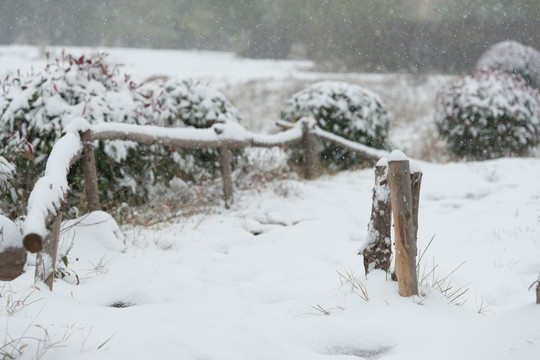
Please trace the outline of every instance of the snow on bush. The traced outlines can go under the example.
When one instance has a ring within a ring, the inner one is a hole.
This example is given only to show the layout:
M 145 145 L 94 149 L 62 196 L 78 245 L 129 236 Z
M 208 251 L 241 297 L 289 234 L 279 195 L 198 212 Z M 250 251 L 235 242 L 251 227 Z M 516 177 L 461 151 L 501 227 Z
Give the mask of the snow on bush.
M 18 226 L 12 221 L 8 218 L 0 214 L 0 253 L 4 252 L 8 248 L 18 248 L 22 246 L 22 237 L 21 232 Z
M 378 95 L 357 85 L 348 84 L 344 82 L 324 81 L 313 85 L 295 94 L 287 102 L 281 117 L 285 120 L 293 122 L 307 116 L 313 117 L 320 128 L 350 140 L 358 142 L 374 148 L 386 148 L 389 128 L 393 119 L 391 114 L 387 111 Z M 319 149 L 323 163 L 329 169 L 342 169 L 354 167 L 360 165 L 363 159 L 359 155 L 346 151 L 339 147 L 329 144 L 325 144 Z
M 504 41 L 494 45 L 485 52 L 479 59 L 476 66 L 476 70 L 496 70 L 513 73 L 520 76 L 531 86 L 535 88 L 540 88 L 540 52 L 533 48 L 524 45 L 515 41 Z
M 108 122 L 170 126 L 183 126 L 204 127 L 218 121 L 238 121 L 239 117 L 237 111 L 223 96 L 208 86 L 190 81 L 171 80 L 160 85 L 152 84 L 141 85 L 132 81 L 129 75 L 120 73 L 119 66 L 106 63 L 107 54 L 101 53 L 77 57 L 63 53 L 56 59 L 47 58 L 48 62 L 43 70 L 14 76 L 8 76 L 2 80 L 0 96 L 0 142 L 3 146 L 2 154 L 18 154 L 10 160 L 18 170 L 15 187 L 18 200 L 8 199 L 2 195 L 1 202 L 17 208 L 16 212 L 22 215 L 28 193 L 45 166 L 45 160 L 65 127 L 77 117 L 82 117 L 92 124 Z M 98 170 L 100 191 L 108 197 L 104 205 L 112 205 L 116 202 L 131 200 L 136 202 L 145 201 L 152 185 L 158 181 L 168 181 L 176 176 L 193 176 L 193 169 L 204 169 L 209 160 L 215 168 L 215 151 L 191 151 L 179 152 L 159 146 L 140 146 L 134 143 L 121 141 L 96 141 L 96 163 Z M 80 171 L 72 171 L 72 180 L 77 194 L 82 192 Z
M 259 185 L 275 180 L 287 178 L 290 174 L 290 167 L 288 163 L 289 157 L 283 149 L 278 147 L 264 148 L 253 147 L 245 149 L 243 155 L 239 157 L 237 167 L 233 175 L 234 182 L 240 188 L 254 189 Z
M 154 124 L 166 127 L 177 127 L 208 128 L 217 123 L 231 123 L 240 124 L 241 118 L 238 111 L 223 94 L 206 83 L 190 79 L 182 79 L 172 78 L 165 81 L 157 81 L 144 84 L 140 90 L 140 94 L 145 100 L 144 104 L 138 108 L 138 114 L 141 118 L 140 122 L 150 118 Z M 214 176 L 220 167 L 219 151 L 215 149 L 178 149 L 172 153 L 176 166 L 176 171 L 185 180 L 197 181 Z
M 0 156 L 0 191 L 5 192 L 8 188 L 8 184 L 9 182 L 12 178 L 15 171 L 14 167 L 7 161 L 4 157 Z
M 527 85 L 521 77 L 507 73 L 499 72 L 477 71 L 472 76 L 467 76 L 457 83 L 442 90 L 437 96 L 435 120 L 441 137 L 447 140 L 450 151 L 457 156 L 473 160 L 487 159 L 505 156 L 521 156 L 530 148 L 536 145 L 538 141 L 538 131 L 540 123 L 540 92 Z
M 64 128 L 75 118 L 82 117 L 92 123 L 108 121 L 125 122 L 135 122 L 135 117 L 131 115 L 136 105 L 133 94 L 138 86 L 126 75 L 121 75 L 117 66 L 110 65 L 105 62 L 106 54 L 100 53 L 89 56 L 76 57 L 62 52 L 58 58 L 52 59 L 47 55 L 47 63 L 44 69 L 24 74 L 8 75 L 1 82 L 2 90 L 0 94 L 0 140 L 4 146 L 5 151 L 13 155 L 11 160 L 19 171 L 13 185 L 18 199 L 8 199 L 1 197 L 4 204 L 11 201 L 10 212 L 23 213 L 27 196 L 34 183 L 45 168 L 46 159 L 54 144 L 60 137 Z M 98 160 L 104 158 L 111 163 L 124 157 L 131 145 L 118 142 L 114 142 L 101 147 L 106 156 L 98 156 Z M 117 189 L 113 187 L 108 190 L 113 192 Z M 101 178 L 108 175 L 101 172 Z
M 208 128 L 217 123 L 224 123 L 229 122 L 240 123 L 240 116 L 237 109 L 227 100 L 223 94 L 206 83 L 190 79 L 182 79 L 172 78 L 166 81 L 157 81 L 144 84 L 141 89 L 141 95 L 148 100 L 138 112 L 145 119 L 154 118 L 154 124 L 162 126 Z

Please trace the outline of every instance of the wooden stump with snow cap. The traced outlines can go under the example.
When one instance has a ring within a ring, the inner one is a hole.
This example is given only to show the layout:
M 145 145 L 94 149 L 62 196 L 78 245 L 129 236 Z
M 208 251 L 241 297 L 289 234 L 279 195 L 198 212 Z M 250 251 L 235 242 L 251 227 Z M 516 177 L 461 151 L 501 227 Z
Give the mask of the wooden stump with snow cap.
M 22 274 L 27 257 L 27 252 L 22 246 L 22 236 L 16 225 L 10 220 L 0 214 L 0 281 L 10 281 Z
M 398 150 L 396 150 L 391 153 L 388 163 L 388 179 L 391 197 L 391 206 L 394 220 L 395 240 L 396 253 L 395 256 L 395 272 L 397 277 L 399 293 L 402 296 L 410 296 L 418 294 L 418 283 L 416 269 L 416 256 L 417 254 L 415 217 L 414 213 L 415 203 L 412 192 L 411 181 L 411 173 L 409 160 L 405 154 Z

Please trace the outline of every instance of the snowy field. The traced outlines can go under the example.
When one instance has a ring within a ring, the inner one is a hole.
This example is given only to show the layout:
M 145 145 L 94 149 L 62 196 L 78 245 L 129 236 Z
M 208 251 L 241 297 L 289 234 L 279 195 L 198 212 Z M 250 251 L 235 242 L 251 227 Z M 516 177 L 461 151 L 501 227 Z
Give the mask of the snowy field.
M 0 359 L 20 358 L 25 359 L 235 359 L 539 359 L 540 349 L 540 305 L 536 305 L 534 290 L 528 290 L 540 271 L 540 191 L 536 179 L 540 178 L 540 158 L 527 158 L 465 163 L 419 163 L 424 173 L 420 204 L 418 246 L 423 258 L 419 264 L 420 296 L 404 299 L 397 294 L 397 284 L 380 271 L 364 275 L 362 257 L 355 255 L 364 244 L 371 207 L 372 170 L 346 172 L 312 181 L 285 180 L 268 185 L 264 190 L 235 191 L 235 203 L 230 210 L 219 208 L 151 227 L 125 226 L 119 229 L 105 213 L 94 213 L 86 218 L 63 223 L 60 255 L 69 250 L 65 279 L 56 281 L 52 294 L 41 284 L 33 285 L 34 259 L 31 255 L 25 273 L 16 280 L 0 284 L 0 347 Z M 271 89 L 271 103 L 300 83 L 325 78 L 347 79 L 349 75 L 316 74 L 305 71 L 309 63 L 238 60 L 227 54 L 195 52 L 108 49 L 112 56 L 139 80 L 154 75 L 192 75 L 214 83 L 229 94 L 241 93 L 241 89 Z M 401 93 L 404 105 L 414 89 L 422 103 L 432 103 L 435 88 L 450 78 L 434 75 L 414 84 L 404 75 L 378 75 L 350 74 L 350 79 L 386 91 L 388 104 Z M 40 49 L 19 47 L 0 47 L 0 73 L 41 62 Z M 393 135 L 396 146 L 413 150 L 421 129 L 429 130 L 432 110 L 427 104 L 422 116 L 406 122 L 395 112 L 397 126 L 415 136 Z M 252 129 L 272 130 L 251 117 Z

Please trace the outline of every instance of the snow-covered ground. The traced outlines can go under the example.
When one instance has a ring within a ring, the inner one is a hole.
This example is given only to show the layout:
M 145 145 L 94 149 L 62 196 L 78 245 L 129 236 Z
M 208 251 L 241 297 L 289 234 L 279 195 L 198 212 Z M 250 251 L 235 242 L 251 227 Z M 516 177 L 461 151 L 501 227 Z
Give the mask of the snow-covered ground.
M 372 170 L 346 172 L 312 181 L 287 180 L 269 184 L 264 191 L 235 191 L 235 202 L 230 210 L 215 208 L 207 212 L 149 228 L 126 225 L 119 230 L 105 213 L 97 213 L 78 221 L 64 222 L 60 255 L 69 249 L 65 280 L 56 280 L 52 294 L 41 284 L 33 285 L 34 257 L 30 255 L 26 273 L 12 282 L 0 283 L 0 358 L 45 359 L 478 359 L 539 359 L 540 347 L 540 305 L 536 305 L 534 290 L 527 290 L 540 273 L 540 189 L 534 180 L 540 178 L 540 158 L 464 163 L 435 164 L 419 162 L 424 173 L 420 205 L 418 246 L 423 257 L 419 266 L 421 296 L 402 298 L 397 293 L 397 284 L 381 271 L 364 275 L 362 258 L 356 254 L 365 242 L 374 179 Z M 242 61 L 244 66 L 225 65 L 236 61 L 226 54 L 170 52 L 172 59 L 166 59 L 165 52 L 118 50 L 118 54 L 139 54 L 130 60 L 145 65 L 132 65 L 140 77 L 174 70 L 173 64 L 185 57 L 200 55 L 207 74 L 220 71 L 212 66 L 231 66 L 231 84 L 241 77 L 235 72 L 274 64 L 268 79 L 250 70 L 253 81 L 268 81 L 278 87 L 280 76 L 304 76 L 295 63 Z M 8 69 L 16 53 L 20 50 L 19 66 L 36 60 L 18 47 L 0 47 L 0 69 Z M 379 75 L 365 75 L 366 82 Z M 415 139 L 403 138 L 407 146 Z M 436 84 L 436 77 L 425 82 Z

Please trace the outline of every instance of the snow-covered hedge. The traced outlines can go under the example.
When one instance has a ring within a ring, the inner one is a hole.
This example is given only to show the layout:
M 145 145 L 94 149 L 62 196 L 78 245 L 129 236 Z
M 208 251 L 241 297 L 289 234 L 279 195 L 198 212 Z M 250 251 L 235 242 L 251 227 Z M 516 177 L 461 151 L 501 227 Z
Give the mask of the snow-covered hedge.
M 108 63 L 106 54 L 102 53 L 77 57 L 63 53 L 56 59 L 49 58 L 45 68 L 28 74 L 18 74 L 5 77 L 1 82 L 0 101 L 0 142 L 3 146 L 2 154 L 18 154 L 9 160 L 18 170 L 15 185 L 18 200 L 10 199 L 11 205 L 16 207 L 19 214 L 24 212 L 25 199 L 34 182 L 44 168 L 46 159 L 54 143 L 60 137 L 63 130 L 75 118 L 82 117 L 92 124 L 103 122 L 115 122 L 169 126 L 196 127 L 210 126 L 214 121 L 239 121 L 238 112 L 220 93 L 206 85 L 190 81 L 170 80 L 163 83 L 136 84 L 128 75 L 120 73 L 119 67 Z M 105 142 L 96 142 L 96 157 L 101 195 L 107 194 L 106 206 L 130 198 L 139 201 L 146 199 L 152 185 L 157 181 L 166 182 L 177 176 L 186 176 L 190 179 L 213 174 L 213 169 L 207 169 L 209 161 L 215 169 L 216 157 L 215 152 L 195 151 L 180 152 L 158 146 L 140 146 L 134 143 L 119 141 Z M 81 193 L 81 175 L 71 180 L 77 192 Z M 7 199 L 2 195 L 1 201 L 5 203 Z M 79 170 L 72 174 L 80 174 Z
M 139 91 L 146 100 L 139 112 L 143 119 L 154 119 L 154 124 L 162 126 L 207 128 L 216 123 L 235 122 L 240 123 L 240 116 L 237 109 L 227 100 L 223 94 L 206 83 L 190 79 L 180 79 L 172 78 L 166 81 L 160 80 L 144 84 Z
M 34 183 L 45 168 L 46 159 L 54 144 L 60 137 L 63 130 L 74 118 L 83 117 L 91 123 L 108 121 L 136 123 L 134 109 L 137 105 L 134 95 L 138 86 L 126 75 L 120 74 L 118 67 L 105 62 L 106 54 L 100 53 L 89 56 L 76 57 L 63 53 L 57 58 L 51 59 L 47 54 L 47 64 L 41 71 L 35 69 L 28 74 L 19 73 L 2 78 L 0 98 L 0 140 L 4 146 L 5 152 L 12 154 L 12 160 L 18 171 L 13 184 L 17 199 L 10 199 L 12 208 L 9 212 L 23 213 L 27 196 Z M 125 158 L 132 145 L 119 142 L 102 145 L 98 158 L 110 164 Z M 122 184 L 106 188 L 110 194 L 115 193 Z M 124 169 L 117 169 L 116 173 L 127 176 L 129 172 Z M 106 171 L 101 171 L 101 179 L 109 176 Z M 7 199 L 3 197 L 4 207 Z
M 238 111 L 223 94 L 206 83 L 190 79 L 182 79 L 172 78 L 166 81 L 160 80 L 144 84 L 139 92 L 145 101 L 137 110 L 141 122 L 151 118 L 153 124 L 166 127 L 179 127 L 208 128 L 217 123 L 226 123 L 230 122 L 240 124 L 241 118 Z M 175 161 L 176 172 L 185 180 L 198 180 L 214 176 L 220 167 L 218 149 L 185 149 L 174 151 L 172 155 Z
M 15 169 L 14 168 L 4 157 L 0 156 L 0 191 L 5 191 L 8 185 L 8 182 L 12 179 L 13 175 Z
M 435 120 L 441 137 L 447 140 L 449 149 L 455 155 L 469 159 L 487 159 L 505 156 L 521 156 L 531 147 L 537 145 L 540 120 L 540 92 L 527 85 L 521 77 L 507 73 L 500 72 L 478 71 L 472 75 L 467 76 L 457 83 L 442 90 L 437 96 Z
M 386 148 L 389 128 L 393 119 L 391 114 L 386 110 L 379 96 L 374 93 L 359 86 L 337 81 L 323 81 L 315 84 L 293 95 L 287 102 L 281 117 L 285 120 L 294 122 L 304 117 L 310 116 L 314 118 L 320 128 L 350 140 L 358 142 L 374 148 Z M 358 166 L 363 160 L 360 156 L 346 151 L 341 148 L 331 144 L 323 144 L 319 150 L 323 164 L 330 169 L 343 169 Z
M 515 41 L 504 41 L 494 45 L 481 55 L 476 66 L 476 71 L 481 70 L 488 70 L 493 71 L 497 70 L 516 74 L 520 76 L 531 86 L 535 88 L 540 88 L 540 52 L 533 48 L 524 45 Z

